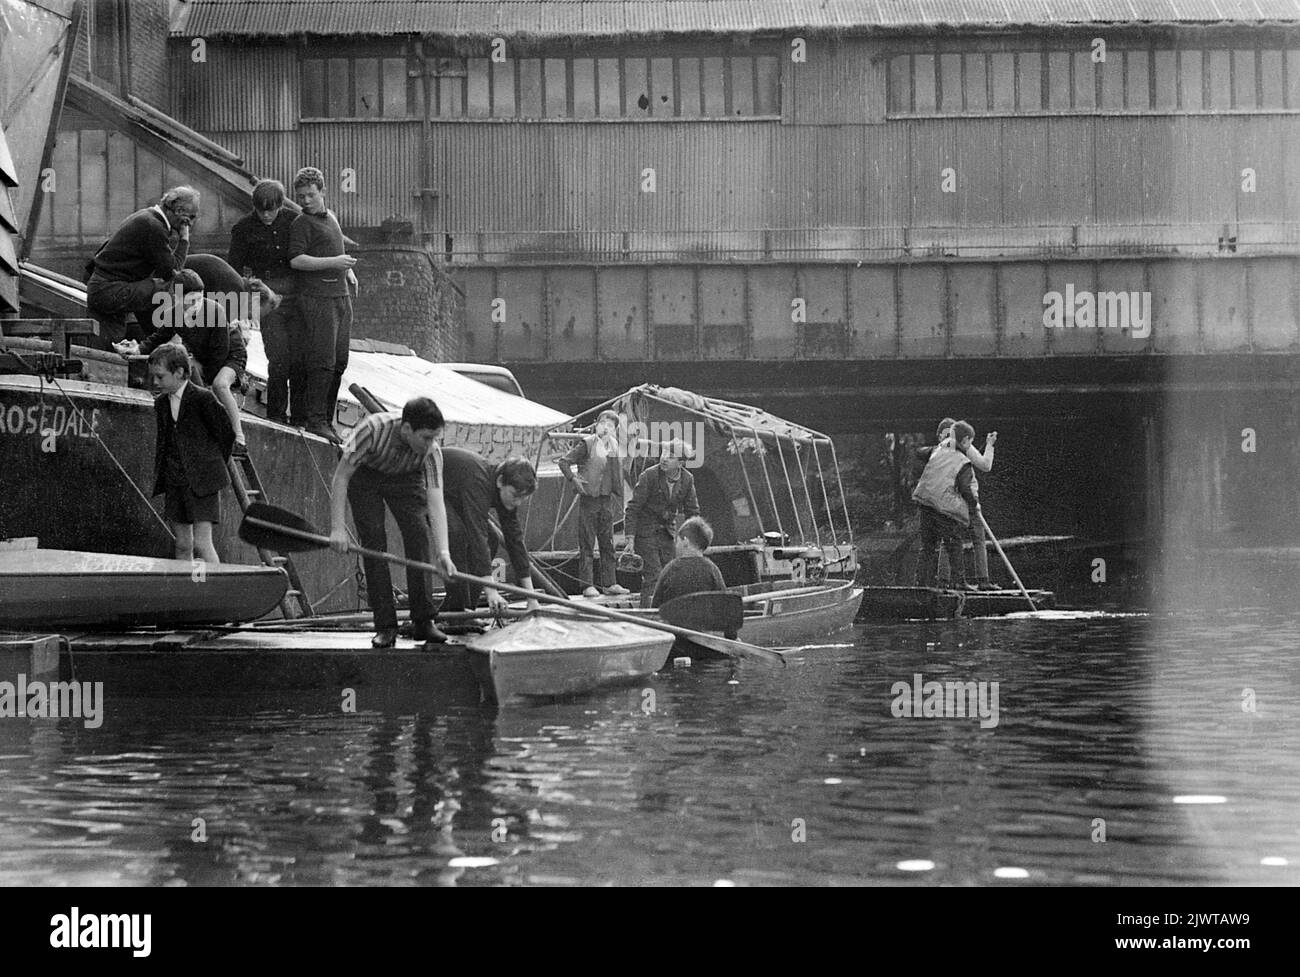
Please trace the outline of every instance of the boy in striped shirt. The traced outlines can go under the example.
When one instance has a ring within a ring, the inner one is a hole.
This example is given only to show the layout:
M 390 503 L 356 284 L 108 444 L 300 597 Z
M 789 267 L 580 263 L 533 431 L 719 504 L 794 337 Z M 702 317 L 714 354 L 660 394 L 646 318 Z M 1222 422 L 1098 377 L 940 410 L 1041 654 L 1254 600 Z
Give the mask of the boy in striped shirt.
M 359 423 L 348 438 L 332 482 L 331 547 L 345 553 L 349 546 L 344 500 L 349 500 L 361 547 L 379 551 L 386 550 L 385 505 L 391 511 L 402 535 L 405 556 L 411 560 L 438 565 L 446 576 L 456 572 L 448 542 L 440 443 L 445 421 L 434 400 L 419 396 L 407 402 L 402 411 L 372 414 Z M 368 597 L 377 631 L 371 646 L 385 649 L 396 644 L 398 626 L 390 572 L 387 561 L 363 557 Z M 431 596 L 431 573 L 407 568 L 407 580 L 414 639 L 427 645 L 445 642 L 446 636 L 436 625 Z M 438 559 L 431 560 L 430 531 Z

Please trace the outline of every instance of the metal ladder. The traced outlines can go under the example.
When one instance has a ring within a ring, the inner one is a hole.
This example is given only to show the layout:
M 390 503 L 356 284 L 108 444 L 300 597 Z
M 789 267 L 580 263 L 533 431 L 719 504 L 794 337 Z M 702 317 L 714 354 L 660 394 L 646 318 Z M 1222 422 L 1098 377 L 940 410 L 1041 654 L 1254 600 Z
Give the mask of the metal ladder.
M 287 572 L 290 585 L 280 603 L 282 614 L 286 620 L 314 616 L 314 611 L 304 592 L 299 575 L 293 562 L 288 556 L 260 547 L 256 550 L 263 565 L 281 567 Z M 242 512 L 246 512 L 252 502 L 267 502 L 263 486 L 250 456 L 246 454 L 241 456 L 231 456 L 227 462 L 236 496 Z

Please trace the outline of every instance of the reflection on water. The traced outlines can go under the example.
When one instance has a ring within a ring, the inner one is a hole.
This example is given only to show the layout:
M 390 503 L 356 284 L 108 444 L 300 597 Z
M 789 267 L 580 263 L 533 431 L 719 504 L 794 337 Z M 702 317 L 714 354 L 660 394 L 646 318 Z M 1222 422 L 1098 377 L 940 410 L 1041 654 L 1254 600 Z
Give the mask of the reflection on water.
M 572 701 L 494 709 L 477 705 L 472 695 L 404 699 L 383 711 L 342 714 L 331 696 L 165 700 L 110 697 L 103 727 L 89 731 L 76 721 L 0 720 L 0 884 L 531 884 L 606 883 L 760 884 L 1295 883 L 1300 880 L 1300 707 L 1296 702 L 1298 613 L 1255 610 L 1229 615 L 1028 615 L 1004 620 L 859 626 L 842 643 L 809 650 L 784 670 L 702 663 L 658 676 L 652 682 Z M 999 683 L 999 722 L 990 729 L 971 716 L 899 718 L 891 712 L 894 685 L 922 681 Z

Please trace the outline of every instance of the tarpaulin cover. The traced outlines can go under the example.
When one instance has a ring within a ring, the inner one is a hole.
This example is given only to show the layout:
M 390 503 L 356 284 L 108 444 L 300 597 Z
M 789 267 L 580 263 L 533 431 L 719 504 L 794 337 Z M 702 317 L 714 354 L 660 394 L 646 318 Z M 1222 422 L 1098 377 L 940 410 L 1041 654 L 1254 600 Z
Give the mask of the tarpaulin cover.
M 564 424 L 569 416 L 544 405 L 498 391 L 417 356 L 359 350 L 365 343 L 354 343 L 340 391 L 339 425 L 346 426 L 356 423 L 365 413 L 347 388 L 355 382 L 370 391 L 387 409 L 398 410 L 412 397 L 428 396 L 437 403 L 447 422 L 444 443 L 472 448 L 491 460 L 500 460 L 512 454 L 536 460 L 539 446 L 553 428 Z M 254 378 L 265 381 L 267 365 L 259 331 L 250 328 L 248 335 L 248 372 Z M 549 446 L 542 448 L 543 457 L 548 457 Z

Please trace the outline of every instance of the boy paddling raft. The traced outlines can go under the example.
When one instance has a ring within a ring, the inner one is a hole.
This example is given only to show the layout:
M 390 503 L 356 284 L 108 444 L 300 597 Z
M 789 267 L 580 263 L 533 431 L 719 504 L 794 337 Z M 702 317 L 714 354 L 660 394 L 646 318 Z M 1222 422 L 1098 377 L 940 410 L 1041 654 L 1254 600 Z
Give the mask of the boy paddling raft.
M 974 429 L 964 421 L 949 422 L 946 418 L 939 430 L 941 442 L 930 451 L 928 460 L 911 498 L 921 510 L 921 550 L 916 579 L 917 587 L 934 587 L 938 566 L 938 550 L 941 544 L 948 554 L 954 585 L 957 589 L 976 590 L 999 590 L 989 580 L 977 481 L 974 476 L 974 466 L 978 463 L 983 471 L 991 470 L 996 433 L 990 433 L 983 455 L 973 449 Z M 967 584 L 961 543 L 970 532 L 975 536 L 976 581 Z

